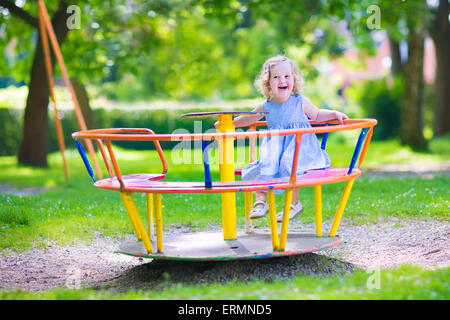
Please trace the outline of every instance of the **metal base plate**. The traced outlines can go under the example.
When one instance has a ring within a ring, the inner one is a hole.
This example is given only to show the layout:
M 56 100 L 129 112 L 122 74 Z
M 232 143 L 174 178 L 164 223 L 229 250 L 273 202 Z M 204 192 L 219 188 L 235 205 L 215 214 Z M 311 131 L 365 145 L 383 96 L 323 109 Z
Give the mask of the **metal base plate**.
M 325 236 L 319 237 L 312 232 L 295 232 L 293 231 L 288 233 L 285 251 L 281 252 L 272 250 L 272 242 L 269 229 L 255 232 L 248 233 L 240 232 L 236 240 L 223 240 L 223 232 L 204 232 L 186 233 L 164 236 L 164 242 L 163 253 L 156 253 L 156 247 L 156 241 L 152 241 L 152 245 L 155 251 L 155 253 L 148 254 L 141 241 L 132 241 L 122 244 L 117 252 L 128 255 L 139 257 L 156 259 L 177 260 L 205 261 L 218 260 L 223 261 L 232 260 L 255 259 L 278 257 L 301 254 L 316 251 L 337 245 L 342 241 L 342 237 L 338 236 L 332 237 Z

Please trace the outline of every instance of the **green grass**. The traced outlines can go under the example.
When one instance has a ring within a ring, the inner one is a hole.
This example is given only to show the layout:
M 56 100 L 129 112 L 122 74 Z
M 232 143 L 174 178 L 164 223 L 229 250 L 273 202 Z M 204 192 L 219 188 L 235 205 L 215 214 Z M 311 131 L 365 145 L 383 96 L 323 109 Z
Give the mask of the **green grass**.
M 185 299 L 200 300 L 244 300 L 248 299 L 261 300 L 335 299 L 353 300 L 366 299 L 393 300 L 391 299 L 406 300 L 447 300 L 450 294 L 450 269 L 424 270 L 417 267 L 406 265 L 392 269 L 368 271 L 358 270 L 352 273 L 338 274 L 324 277 L 299 275 L 288 281 L 265 281 L 253 280 L 249 282 L 241 282 L 235 281 L 225 284 L 218 283 L 205 285 L 175 285 L 160 291 L 150 290 L 129 291 L 121 293 L 105 290 L 84 289 L 74 290 L 63 288 L 34 293 L 23 291 L 0 291 L 0 300 L 33 299 L 66 300 L 93 299 L 115 299 L 130 300 L 134 299 L 177 300 Z

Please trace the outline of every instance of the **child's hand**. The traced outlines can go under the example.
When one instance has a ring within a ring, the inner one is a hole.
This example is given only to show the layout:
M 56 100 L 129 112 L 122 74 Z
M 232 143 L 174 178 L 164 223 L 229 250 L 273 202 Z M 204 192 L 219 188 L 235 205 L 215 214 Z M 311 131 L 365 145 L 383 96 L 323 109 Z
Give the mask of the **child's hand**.
M 216 121 L 214 124 L 214 126 L 216 129 L 219 123 L 219 121 Z
M 335 111 L 335 117 L 338 121 L 340 124 L 344 124 L 344 120 L 346 120 L 350 118 L 345 114 L 341 112 L 337 111 Z

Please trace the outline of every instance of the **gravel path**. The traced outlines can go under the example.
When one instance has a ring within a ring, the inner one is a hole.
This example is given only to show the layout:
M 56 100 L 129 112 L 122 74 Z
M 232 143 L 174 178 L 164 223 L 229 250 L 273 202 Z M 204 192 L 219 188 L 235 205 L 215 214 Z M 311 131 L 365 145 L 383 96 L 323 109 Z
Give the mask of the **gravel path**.
M 405 263 L 417 265 L 426 268 L 441 268 L 450 266 L 450 227 L 448 223 L 426 220 L 391 220 L 369 225 L 356 226 L 342 222 L 339 231 L 345 240 L 339 246 L 318 252 L 292 257 L 231 262 L 183 262 L 143 259 L 122 255 L 114 252 L 121 242 L 134 239 L 133 234 L 120 240 L 98 235 L 88 244 L 68 245 L 64 246 L 50 245 L 43 249 L 34 249 L 19 253 L 4 250 L 0 260 L 0 287 L 8 290 L 21 289 L 32 291 L 43 290 L 66 286 L 70 288 L 89 287 L 113 287 L 118 291 L 142 288 L 158 289 L 168 284 L 169 279 L 171 284 L 183 283 L 228 282 L 234 279 L 243 281 L 257 278 L 271 280 L 279 278 L 288 279 L 300 273 L 307 274 L 322 274 L 343 273 L 359 268 L 391 268 Z M 297 221 L 290 226 L 300 230 L 313 230 L 313 224 L 302 225 Z M 179 229 L 172 229 L 167 232 L 184 232 Z M 324 224 L 324 230 L 329 230 L 329 225 Z

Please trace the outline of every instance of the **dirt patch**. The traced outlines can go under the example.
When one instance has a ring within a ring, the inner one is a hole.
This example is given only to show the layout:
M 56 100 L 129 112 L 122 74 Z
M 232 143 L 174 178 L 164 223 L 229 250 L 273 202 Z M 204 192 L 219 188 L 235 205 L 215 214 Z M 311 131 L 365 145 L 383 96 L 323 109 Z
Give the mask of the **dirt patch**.
M 17 195 L 26 196 L 37 194 L 44 192 L 50 189 L 51 188 L 45 187 L 33 187 L 19 188 L 13 187 L 8 184 L 4 183 L 0 183 L 0 193 L 7 194 Z
M 339 234 L 343 236 L 344 240 L 342 245 L 327 250 L 326 256 L 338 258 L 351 263 L 360 268 L 378 268 L 385 269 L 407 264 L 416 265 L 428 269 L 450 267 L 450 226 L 447 221 L 436 221 L 401 218 L 392 218 L 388 221 L 357 226 L 340 223 Z
M 363 177 L 391 177 L 395 178 L 410 177 L 414 177 L 431 178 L 437 175 L 445 175 L 450 176 L 450 161 L 443 161 L 445 162 L 433 163 L 426 163 L 404 164 L 395 164 L 385 165 L 379 168 L 363 168 Z
M 404 264 L 412 264 L 427 268 L 441 268 L 450 266 L 450 228 L 448 223 L 424 220 L 393 220 L 361 226 L 356 226 L 342 222 L 339 230 L 344 239 L 340 245 L 319 252 L 290 257 L 257 260 L 226 262 L 195 262 L 153 261 L 149 259 L 141 259 L 115 253 L 121 242 L 135 239 L 132 235 L 120 240 L 99 235 L 93 239 L 92 243 L 62 246 L 50 245 L 43 249 L 33 249 L 20 253 L 4 250 L 0 260 L 0 287 L 8 290 L 21 289 L 32 291 L 44 290 L 66 286 L 70 288 L 89 287 L 112 287 L 118 291 L 143 288 L 159 289 L 168 284 L 217 282 L 226 283 L 235 279 L 241 281 L 256 279 L 272 280 L 277 279 L 289 279 L 298 274 L 328 274 L 349 272 L 357 268 L 389 268 Z M 313 230 L 313 224 L 302 225 L 298 219 L 291 227 L 300 230 Z M 175 228 L 169 232 L 184 232 Z M 324 230 L 328 230 L 330 225 L 324 224 Z

